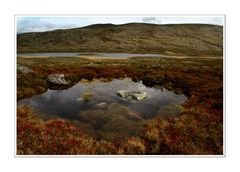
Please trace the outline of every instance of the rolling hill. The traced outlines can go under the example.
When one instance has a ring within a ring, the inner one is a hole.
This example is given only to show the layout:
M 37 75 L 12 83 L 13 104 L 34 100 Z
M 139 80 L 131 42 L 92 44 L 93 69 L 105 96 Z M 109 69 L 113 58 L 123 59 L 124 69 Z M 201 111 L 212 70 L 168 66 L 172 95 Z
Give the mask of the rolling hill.
M 162 25 L 138 23 L 131 23 L 127 24 L 118 25 L 108 24 L 97 24 L 79 28 L 60 30 L 58 30 L 43 32 L 25 33 L 17 35 L 17 53 L 62 52 L 88 52 L 123 53 L 152 53 L 173 54 L 196 55 L 201 55 L 222 56 L 223 52 L 223 27 L 218 25 L 196 24 L 176 24 Z

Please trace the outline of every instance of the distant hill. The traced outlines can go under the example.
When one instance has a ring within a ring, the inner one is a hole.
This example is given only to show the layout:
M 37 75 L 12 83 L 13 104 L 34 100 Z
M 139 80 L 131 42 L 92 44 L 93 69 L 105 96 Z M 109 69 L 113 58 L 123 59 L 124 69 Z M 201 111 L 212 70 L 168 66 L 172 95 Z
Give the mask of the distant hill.
M 46 32 L 42 32 L 26 33 L 17 35 L 17 52 L 20 53 L 47 52 L 87 52 L 136 53 L 156 53 L 171 54 L 202 55 L 222 55 L 223 51 L 223 27 L 218 25 L 196 24 L 176 24 L 162 25 L 138 23 L 131 23 L 120 25 L 106 24 L 96 24 L 80 28 L 50 31 Z

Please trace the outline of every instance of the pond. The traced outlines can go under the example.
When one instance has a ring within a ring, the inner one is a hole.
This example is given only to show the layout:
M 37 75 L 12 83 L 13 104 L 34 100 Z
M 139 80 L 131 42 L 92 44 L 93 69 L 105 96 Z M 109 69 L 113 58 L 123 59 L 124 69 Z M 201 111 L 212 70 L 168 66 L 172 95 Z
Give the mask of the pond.
M 176 94 L 163 88 L 153 88 L 147 87 L 140 82 L 134 82 L 129 78 L 121 79 L 115 79 L 109 82 L 105 82 L 98 80 L 94 80 L 90 82 L 86 81 L 81 81 L 72 87 L 65 90 L 48 90 L 43 94 L 34 96 L 30 98 L 18 101 L 18 105 L 27 105 L 33 108 L 40 113 L 50 117 L 59 117 L 76 121 L 86 132 L 97 139 L 116 140 L 123 139 L 129 136 L 139 135 L 139 132 L 147 119 L 158 117 L 170 117 L 179 116 L 181 109 L 181 104 L 188 98 L 182 94 Z M 140 101 L 131 101 L 118 96 L 116 92 L 120 90 L 124 90 L 145 92 L 148 96 L 146 98 Z
M 87 56 L 102 57 L 117 58 L 121 58 L 138 57 L 147 57 L 151 56 L 160 57 L 164 57 L 167 55 L 155 54 L 136 54 L 118 53 L 19 53 L 21 54 L 17 54 L 17 56 L 31 56 L 36 57 L 36 56 L 59 57 L 73 57 L 82 56 L 82 57 Z

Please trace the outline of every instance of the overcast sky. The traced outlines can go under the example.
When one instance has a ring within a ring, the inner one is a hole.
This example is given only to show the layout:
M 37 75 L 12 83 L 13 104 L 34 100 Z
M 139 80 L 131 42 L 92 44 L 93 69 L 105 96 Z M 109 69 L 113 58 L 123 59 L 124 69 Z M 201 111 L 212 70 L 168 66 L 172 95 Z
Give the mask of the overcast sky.
M 72 16 L 66 17 L 59 16 L 55 17 L 51 16 L 52 17 L 37 17 L 21 16 L 17 17 L 17 33 L 36 32 L 40 32 L 58 29 L 63 29 L 81 27 L 93 24 L 105 23 L 120 24 L 136 22 L 141 23 L 167 24 L 188 23 L 199 23 L 210 24 L 223 25 L 224 21 L 223 16 L 213 16 L 209 17 L 205 16 L 163 16 L 154 17 L 148 16 L 147 17 L 141 16 L 122 17 L 118 16 L 111 17 L 109 16 L 102 16 L 96 17 L 92 16 L 86 17 L 79 16 L 73 17 Z

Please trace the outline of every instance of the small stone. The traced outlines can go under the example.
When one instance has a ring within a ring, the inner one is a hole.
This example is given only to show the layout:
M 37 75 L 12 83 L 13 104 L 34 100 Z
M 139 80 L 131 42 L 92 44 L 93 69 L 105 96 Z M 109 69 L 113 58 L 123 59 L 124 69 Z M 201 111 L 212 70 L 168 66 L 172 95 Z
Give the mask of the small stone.
M 81 97 L 79 98 L 77 98 L 76 101 L 83 101 L 83 98 Z
M 24 73 L 29 73 L 33 72 L 31 69 L 25 66 L 17 64 L 17 72 Z
M 102 102 L 97 104 L 93 107 L 101 109 L 106 109 L 108 105 L 106 102 Z

